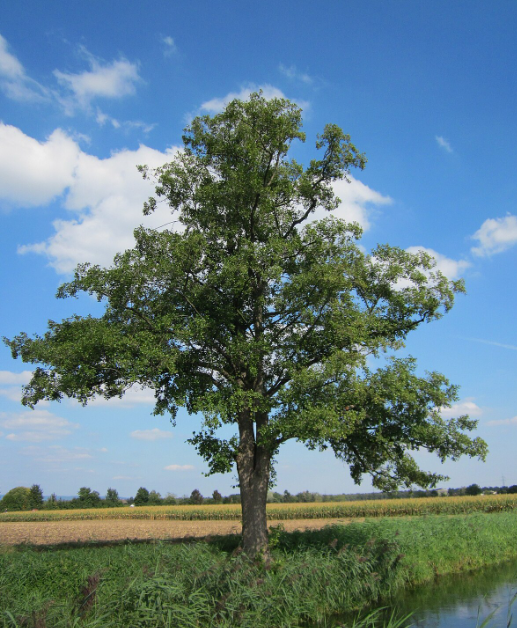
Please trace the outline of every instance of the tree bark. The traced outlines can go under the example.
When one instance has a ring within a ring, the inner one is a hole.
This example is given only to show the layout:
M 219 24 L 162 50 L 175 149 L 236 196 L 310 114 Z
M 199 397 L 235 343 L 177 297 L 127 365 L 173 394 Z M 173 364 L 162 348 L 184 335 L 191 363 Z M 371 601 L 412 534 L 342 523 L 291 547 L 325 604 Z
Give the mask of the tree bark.
M 254 558 L 258 555 L 268 556 L 268 530 L 266 509 L 270 470 L 270 462 L 271 456 L 269 450 L 257 444 L 254 432 L 254 424 L 248 412 L 239 417 L 240 444 L 237 459 L 237 467 L 239 479 L 242 513 L 242 535 L 243 551 L 250 557 Z

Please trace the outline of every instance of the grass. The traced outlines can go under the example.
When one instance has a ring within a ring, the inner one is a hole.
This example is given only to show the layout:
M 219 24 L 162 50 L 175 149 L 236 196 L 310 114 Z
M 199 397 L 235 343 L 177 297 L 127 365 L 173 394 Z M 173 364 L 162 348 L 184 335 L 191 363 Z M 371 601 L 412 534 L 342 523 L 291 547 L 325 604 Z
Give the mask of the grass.
M 267 509 L 268 519 L 275 520 L 330 518 L 361 518 L 399 516 L 446 515 L 471 514 L 476 512 L 491 513 L 507 512 L 517 510 L 517 494 L 510 495 L 482 495 L 474 497 L 444 497 L 378 500 L 355 502 L 288 504 L 268 504 Z M 177 506 L 128 507 L 93 509 L 27 511 L 0 513 L 0 522 L 63 521 L 116 519 L 213 520 L 241 520 L 241 505 L 181 505 Z
M 516 555 L 517 517 L 514 513 L 445 517 L 422 517 L 409 520 L 392 518 L 376 519 L 344 526 L 330 526 L 317 531 L 287 533 L 279 526 L 271 532 L 272 562 L 249 562 L 238 550 L 238 537 L 227 537 L 185 545 L 163 543 L 67 549 L 5 548 L 0 553 L 0 626 L 36 628 L 80 626 L 86 628 L 207 627 L 276 628 L 313 625 L 330 626 L 329 616 L 384 599 L 402 587 L 431 581 L 438 575 L 495 564 Z M 371 617 L 355 627 L 373 625 Z M 393 618 L 391 628 L 398 624 Z

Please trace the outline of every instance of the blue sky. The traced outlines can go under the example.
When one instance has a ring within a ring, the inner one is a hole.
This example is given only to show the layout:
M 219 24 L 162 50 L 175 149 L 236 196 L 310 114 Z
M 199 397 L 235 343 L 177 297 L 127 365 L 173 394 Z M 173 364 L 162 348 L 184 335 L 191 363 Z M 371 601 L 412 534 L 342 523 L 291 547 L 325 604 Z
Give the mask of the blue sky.
M 302 105 L 307 143 L 296 148 L 296 158 L 306 162 L 314 155 L 314 138 L 328 122 L 339 124 L 368 159 L 367 168 L 336 189 L 343 202 L 337 214 L 363 224 L 365 249 L 386 242 L 406 249 L 425 248 L 435 256 L 439 267 L 450 279 L 465 278 L 468 293 L 445 318 L 418 330 L 402 352 L 417 357 L 420 370 L 439 370 L 461 387 L 459 404 L 447 417 L 467 412 L 480 421 L 477 433 L 489 443 L 487 463 L 467 459 L 442 465 L 432 455 L 417 454 L 423 467 L 450 475 L 444 486 L 516 484 L 515 446 L 517 433 L 517 334 L 515 330 L 517 239 L 517 80 L 517 4 L 510 2 L 382 0 L 313 2 L 301 1 L 151 3 L 112 2 L 73 3 L 55 0 L 51 3 L 5 3 L 0 24 L 0 167 L 1 335 L 44 332 L 47 320 L 99 311 L 91 299 L 56 301 L 55 291 L 80 261 L 108 264 L 116 252 L 132 246 L 132 229 L 141 223 L 153 228 L 171 220 L 165 207 L 144 220 L 141 205 L 153 189 L 136 173 L 136 164 L 162 165 L 181 142 L 181 130 L 194 115 L 219 111 L 230 98 L 261 88 L 267 96 L 283 95 Z M 203 494 L 232 492 L 233 476 L 203 477 L 204 464 L 184 441 L 200 423 L 182 412 L 174 430 L 165 417 L 152 417 L 152 392 L 133 390 L 123 400 L 95 402 L 85 408 L 68 401 L 27 410 L 19 404 L 20 385 L 28 380 L 27 365 L 13 361 L 6 346 L 0 349 L 0 493 L 18 485 L 41 484 L 45 493 L 72 494 L 85 485 L 104 493 L 109 486 L 133 496 L 139 486 L 180 495 L 199 489 Z M 298 443 L 287 443 L 278 455 L 278 489 L 296 492 L 307 489 L 327 493 L 369 491 L 369 481 L 356 488 L 345 467 L 328 453 L 308 452 Z

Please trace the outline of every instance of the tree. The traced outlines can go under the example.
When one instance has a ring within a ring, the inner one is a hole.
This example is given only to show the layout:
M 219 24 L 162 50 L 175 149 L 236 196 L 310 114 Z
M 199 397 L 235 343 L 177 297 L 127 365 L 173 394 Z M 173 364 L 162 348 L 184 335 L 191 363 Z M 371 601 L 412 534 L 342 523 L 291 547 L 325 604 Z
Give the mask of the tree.
M 117 505 L 120 503 L 120 499 L 117 490 L 112 488 L 108 488 L 106 493 L 105 500 L 108 503 L 112 505 Z
M 481 494 L 482 493 L 482 489 L 480 488 L 478 484 L 473 484 L 468 486 L 465 490 L 465 494 L 471 496 L 476 496 Z
M 194 489 L 191 494 L 190 498 L 190 502 L 193 504 L 198 505 L 202 504 L 204 500 L 204 498 L 198 489 Z
M 43 504 L 43 493 L 41 487 L 35 484 L 31 486 L 29 496 L 29 507 L 32 509 L 36 508 L 40 508 Z
M 213 501 L 215 504 L 219 504 L 222 503 L 223 498 L 221 494 L 218 490 L 214 490 L 212 496 Z
M 85 291 L 106 304 L 105 314 L 51 321 L 45 335 L 31 338 L 24 333 L 7 342 L 15 358 L 39 365 L 23 394 L 23 403 L 32 407 L 41 400 L 59 400 L 67 395 L 85 404 L 94 396 L 119 397 L 136 382 L 155 390 L 155 414 L 169 413 L 173 424 L 179 407 L 205 415 L 204 427 L 190 439 L 213 473 L 237 469 L 242 506 L 243 548 L 250 556 L 267 550 L 266 500 L 275 455 L 284 442 L 295 438 L 311 448 L 330 449 L 347 465 L 357 484 L 368 473 L 377 489 L 392 490 L 401 485 L 433 487 L 443 476 L 421 470 L 409 452 L 419 448 L 434 452 L 441 459 L 486 455 L 486 443 L 465 435 L 477 424 L 466 416 L 444 421 L 439 412 L 457 399 L 457 390 L 439 372 L 418 376 L 415 359 L 395 357 L 409 332 L 447 312 L 453 305 L 455 293 L 465 291 L 461 281 L 451 282 L 434 268 L 434 260 L 424 252 L 414 254 L 383 244 L 367 254 L 356 244 L 362 229 L 332 217 L 310 222 L 316 209 L 333 210 L 339 205 L 331 184 L 348 177 L 351 167 L 363 168 L 366 160 L 337 125 L 327 125 L 315 145 L 320 154 L 305 167 L 287 156 L 293 142 L 303 140 L 301 110 L 290 101 L 253 94 L 247 102 L 233 100 L 220 115 L 196 117 L 184 131 L 184 149 L 154 172 L 141 165 L 142 176 L 157 180 L 156 195 L 144 204 L 144 215 L 152 213 L 159 199 L 168 203 L 180 228 L 136 229 L 134 248 L 116 256 L 111 268 L 79 264 L 72 281 L 59 287 L 57 296 L 64 299 Z M 219 438 L 217 430 L 222 424 L 234 424 L 236 433 L 230 439 Z
M 160 493 L 154 490 L 150 491 L 149 496 L 148 503 L 152 505 L 159 505 L 163 503 L 162 497 L 161 497 Z
M 173 493 L 169 492 L 167 494 L 163 500 L 163 504 L 166 505 L 175 505 L 177 502 L 176 496 Z
M 135 494 L 134 502 L 135 506 L 137 506 L 146 505 L 149 501 L 149 492 L 146 488 L 142 487 L 140 487 L 137 491 L 136 496 Z
M 7 492 L 0 501 L 0 510 L 26 510 L 30 508 L 30 489 L 26 487 L 15 487 Z
M 99 506 L 101 501 L 100 495 L 97 491 L 93 491 L 88 487 L 81 487 L 78 492 L 78 500 L 82 508 L 94 508 Z

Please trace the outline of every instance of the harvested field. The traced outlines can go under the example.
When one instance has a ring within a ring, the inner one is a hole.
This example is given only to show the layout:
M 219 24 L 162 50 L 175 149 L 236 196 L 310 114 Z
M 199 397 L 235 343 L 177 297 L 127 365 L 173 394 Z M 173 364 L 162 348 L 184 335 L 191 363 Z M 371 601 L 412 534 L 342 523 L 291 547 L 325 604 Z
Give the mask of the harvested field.
M 236 534 L 241 532 L 241 524 L 237 521 L 220 521 L 215 520 L 195 521 L 138 520 L 99 520 L 44 522 L 0 522 L 0 545 L 17 545 L 21 544 L 52 545 L 71 543 L 104 542 L 111 542 L 127 540 L 177 540 L 193 538 L 200 538 L 216 535 Z M 320 529 L 327 525 L 338 523 L 349 523 L 348 519 L 309 519 L 274 521 L 268 522 L 272 526 L 282 524 L 286 530 Z

